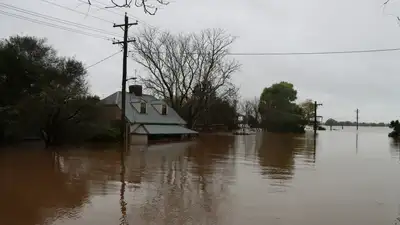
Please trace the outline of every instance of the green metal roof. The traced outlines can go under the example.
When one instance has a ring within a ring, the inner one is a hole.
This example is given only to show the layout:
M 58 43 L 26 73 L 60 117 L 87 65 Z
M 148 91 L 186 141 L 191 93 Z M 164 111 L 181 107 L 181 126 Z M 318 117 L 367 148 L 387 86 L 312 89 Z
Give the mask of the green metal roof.
M 142 125 L 140 126 L 139 126 L 133 130 L 131 130 L 132 133 L 137 134 L 197 134 L 197 132 L 186 128 L 182 126 L 178 125 Z
M 159 100 L 152 96 L 148 95 L 136 96 L 131 93 L 126 93 L 126 111 L 125 113 L 127 118 L 131 123 L 146 124 L 166 124 L 185 125 L 186 123 L 174 110 L 165 103 L 163 101 Z M 120 108 L 123 108 L 121 103 L 122 97 L 121 92 L 115 92 L 115 93 L 105 98 L 100 102 L 106 105 L 116 105 Z M 147 112 L 144 114 L 139 113 L 130 103 L 133 102 L 138 102 L 143 101 L 147 103 Z M 157 104 L 166 104 L 167 108 L 167 115 L 163 115 L 158 112 L 153 106 Z
M 186 128 L 182 126 L 176 125 L 143 125 L 148 134 L 197 134 L 197 132 Z

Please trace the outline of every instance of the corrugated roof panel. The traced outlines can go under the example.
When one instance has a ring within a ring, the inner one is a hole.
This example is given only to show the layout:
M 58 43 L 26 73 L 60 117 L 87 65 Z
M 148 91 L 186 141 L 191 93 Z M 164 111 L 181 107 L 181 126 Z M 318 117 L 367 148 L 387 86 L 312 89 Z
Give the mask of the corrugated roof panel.
M 144 129 L 143 125 L 141 126 L 134 130 L 136 131 L 133 132 L 131 133 L 140 134 L 148 134 L 146 130 Z
M 159 100 L 154 97 L 149 95 L 137 96 L 131 93 L 127 93 L 126 102 L 126 113 L 125 111 L 126 116 L 131 123 L 150 124 L 174 124 L 185 125 L 186 123 L 173 109 L 166 104 L 168 109 L 167 110 L 167 115 L 161 115 L 154 107 L 152 103 L 164 103 L 163 101 Z M 121 92 L 117 92 L 107 97 L 101 101 L 104 104 L 113 105 L 117 105 L 122 109 L 121 98 Z M 141 114 L 132 106 L 131 102 L 140 102 L 138 101 L 143 100 L 147 102 L 147 113 Z
M 144 125 L 145 129 L 147 130 L 148 134 L 197 134 L 197 132 L 186 128 L 182 126 L 176 125 Z
M 105 98 L 100 101 L 102 104 L 109 105 L 117 105 L 119 98 L 121 92 L 116 92 L 111 95 Z
M 130 131 L 134 133 L 136 129 L 141 125 L 139 124 L 134 124 L 130 126 Z

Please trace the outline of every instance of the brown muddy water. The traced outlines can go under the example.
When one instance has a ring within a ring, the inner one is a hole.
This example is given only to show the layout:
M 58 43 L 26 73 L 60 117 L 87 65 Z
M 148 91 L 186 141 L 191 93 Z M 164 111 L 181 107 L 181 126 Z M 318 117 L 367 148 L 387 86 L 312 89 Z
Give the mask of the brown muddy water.
M 204 136 L 193 142 L 151 146 L 147 148 L 133 148 L 122 155 L 113 147 L 97 147 L 74 149 L 65 149 L 56 154 L 33 148 L 7 149 L 0 150 L 0 225 L 34 225 L 38 224 L 65 225 L 118 225 L 123 224 L 148 225 L 181 224 L 256 225 L 374 225 L 395 224 L 400 214 L 400 146 L 387 138 L 388 128 L 361 128 L 358 134 L 348 128 L 342 131 L 321 131 L 315 140 L 312 134 L 295 136 L 291 135 L 258 134 L 254 136 Z

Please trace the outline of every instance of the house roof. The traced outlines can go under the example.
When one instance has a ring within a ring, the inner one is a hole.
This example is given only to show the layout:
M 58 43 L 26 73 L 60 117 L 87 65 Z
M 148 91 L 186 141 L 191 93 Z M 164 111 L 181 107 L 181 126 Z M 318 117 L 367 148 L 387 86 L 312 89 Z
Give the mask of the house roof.
M 164 125 L 141 125 L 134 130 L 131 130 L 132 133 L 141 134 L 197 134 L 198 132 L 188 129 L 180 125 L 168 125 L 162 124 Z
M 126 109 L 125 113 L 127 118 L 131 123 L 152 124 L 174 124 L 185 125 L 186 123 L 175 111 L 164 102 L 150 95 L 135 96 L 133 93 L 128 93 L 127 91 L 126 96 Z M 120 108 L 122 108 L 122 92 L 116 92 L 100 101 L 106 105 L 116 105 Z M 131 102 L 139 102 L 144 100 L 147 104 L 147 110 L 146 114 L 141 114 L 132 106 Z M 162 115 L 153 107 L 158 104 L 165 104 L 167 107 L 167 115 Z

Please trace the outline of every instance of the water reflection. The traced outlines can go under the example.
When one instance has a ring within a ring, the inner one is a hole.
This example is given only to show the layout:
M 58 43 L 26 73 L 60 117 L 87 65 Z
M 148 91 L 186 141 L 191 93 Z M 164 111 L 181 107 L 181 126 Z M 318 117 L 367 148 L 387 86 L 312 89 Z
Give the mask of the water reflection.
M 305 133 L 307 134 L 295 136 L 295 138 L 299 139 L 299 144 L 296 149 L 296 154 L 298 154 L 297 158 L 303 159 L 304 163 L 302 164 L 307 164 L 311 166 L 314 166 L 316 162 L 317 150 L 317 146 L 319 138 L 319 134 L 315 135 L 310 133 Z M 304 143 L 304 145 L 300 144 Z M 302 139 L 304 142 L 301 141 Z
M 296 135 L 259 134 L 252 136 L 204 136 L 192 142 L 156 145 L 145 147 L 132 147 L 126 151 L 121 151 L 115 146 L 90 146 L 78 149 L 65 149 L 53 153 L 37 149 L 30 149 L 26 151 L 3 151 L 0 155 L 0 224 L 23 225 L 57 225 L 96 224 L 100 225 L 119 224 L 123 225 L 166 224 L 217 224 L 221 225 L 252 224 L 322 224 L 327 221 L 334 225 L 349 224 L 387 224 L 397 217 L 398 193 L 400 186 L 397 176 L 400 164 L 389 156 L 400 157 L 400 143 L 393 141 L 390 146 L 391 155 L 387 153 L 388 140 L 386 134 L 367 133 L 367 138 L 359 138 L 344 132 L 322 132 L 315 137 L 311 134 Z M 355 157 L 354 144 L 363 152 Z
M 356 154 L 358 154 L 358 142 L 359 134 L 360 133 L 356 132 Z
M 280 136 L 272 134 L 267 134 L 264 138 L 260 149 L 259 150 L 258 154 L 263 175 L 268 175 L 269 178 L 280 180 L 286 180 L 291 179 L 293 175 L 294 161 L 294 157 L 293 153 L 295 144 L 294 143 L 295 140 L 292 135 L 286 135 Z
M 0 175 L 1 179 L 0 192 L 2 194 L 0 204 L 0 224 L 17 225 L 29 225 L 49 223 L 58 219 L 63 218 L 75 219 L 80 217 L 81 207 L 88 202 L 88 188 L 86 182 L 73 174 L 62 172 L 62 157 L 57 153 L 48 152 L 41 150 L 32 150 L 30 151 L 6 152 L 0 155 Z
M 125 187 L 126 189 L 125 174 L 126 169 L 125 164 L 125 151 L 121 151 L 120 153 L 121 157 L 121 170 L 120 177 L 121 181 L 120 198 L 121 216 L 120 221 L 120 225 L 127 225 L 128 223 L 127 219 L 126 208 L 127 204 L 125 200 Z
M 396 158 L 400 160 L 400 140 L 398 139 L 396 139 L 390 138 L 390 152 L 392 156 L 392 158 Z
M 266 176 L 270 179 L 281 182 L 292 179 L 294 175 L 295 163 L 295 159 L 297 159 L 299 165 L 314 165 L 316 158 L 316 141 L 318 136 L 316 137 L 306 134 L 302 135 L 284 134 L 286 135 L 266 133 L 263 138 L 261 146 L 258 152 L 259 161 L 262 175 Z
M 229 193 L 228 187 L 229 177 L 232 177 L 233 169 L 232 164 L 228 163 L 227 156 L 232 148 L 234 137 L 222 137 L 208 136 L 202 138 L 195 143 L 178 146 L 171 151 L 167 152 L 163 150 L 149 150 L 145 153 L 146 157 L 146 172 L 156 173 L 157 177 L 152 180 L 151 187 L 145 190 L 145 201 L 132 209 L 132 215 L 138 215 L 134 218 L 141 218 L 145 224 L 213 224 L 217 223 L 219 206 Z M 158 161 L 159 168 L 155 168 L 155 161 Z

